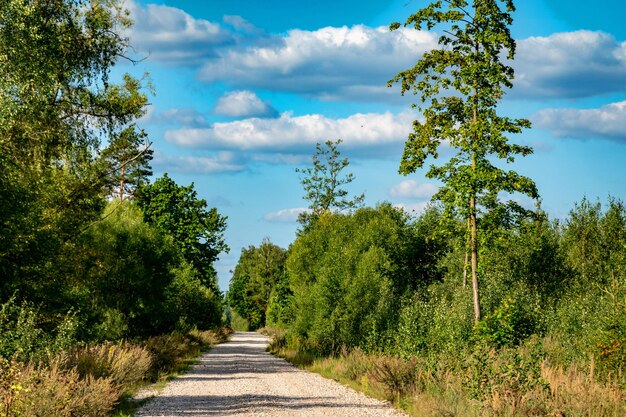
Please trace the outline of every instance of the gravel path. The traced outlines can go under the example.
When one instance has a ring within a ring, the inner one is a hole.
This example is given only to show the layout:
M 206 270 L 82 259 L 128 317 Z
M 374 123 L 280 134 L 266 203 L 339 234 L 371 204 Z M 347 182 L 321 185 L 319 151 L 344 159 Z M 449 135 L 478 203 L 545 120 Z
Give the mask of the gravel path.
M 404 415 L 385 403 L 368 397 L 318 375 L 297 369 L 286 362 L 264 351 L 269 340 L 260 334 L 249 332 L 237 332 L 231 341 L 214 347 L 211 351 L 200 357 L 200 361 L 187 373 L 171 381 L 160 394 L 139 410 L 137 417 L 191 416 L 195 417 L 216 416 L 273 416 L 376 417 L 399 417 Z

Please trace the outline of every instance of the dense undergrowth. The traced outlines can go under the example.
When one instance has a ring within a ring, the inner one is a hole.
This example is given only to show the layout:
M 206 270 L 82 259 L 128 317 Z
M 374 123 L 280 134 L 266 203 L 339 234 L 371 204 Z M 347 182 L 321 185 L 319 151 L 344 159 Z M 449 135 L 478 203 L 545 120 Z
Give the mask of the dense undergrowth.
M 286 347 L 283 331 L 269 330 L 274 339 L 269 350 L 297 366 L 343 383 L 377 398 L 388 400 L 413 416 L 426 417 L 471 416 L 582 416 L 615 417 L 626 415 L 626 394 L 619 375 L 597 378 L 593 361 L 588 368 L 582 369 L 575 365 L 566 366 L 554 364 L 545 354 L 544 343 L 551 343 L 534 338 L 515 348 L 494 348 L 487 345 L 478 345 L 460 352 L 458 356 L 444 355 L 403 357 L 381 353 L 365 353 L 358 348 L 352 350 L 344 349 L 337 355 L 323 356 Z

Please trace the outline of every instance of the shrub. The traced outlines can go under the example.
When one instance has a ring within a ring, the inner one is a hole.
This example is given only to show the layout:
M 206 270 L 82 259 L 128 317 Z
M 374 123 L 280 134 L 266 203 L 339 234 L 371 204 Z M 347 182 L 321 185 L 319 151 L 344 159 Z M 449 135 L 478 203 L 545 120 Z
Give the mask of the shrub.
M 407 359 L 403 359 L 398 357 L 386 356 L 380 356 L 373 361 L 370 373 L 373 379 L 377 382 L 382 384 L 391 398 L 397 398 L 410 392 L 416 388 L 416 364 L 417 362 L 415 358 Z
M 464 384 L 470 396 L 481 401 L 488 411 L 500 415 L 501 407 L 505 406 L 511 409 L 517 409 L 524 401 L 528 393 L 537 390 L 545 390 L 548 386 L 541 373 L 541 364 L 544 358 L 540 343 L 535 339 L 530 339 L 525 345 L 517 348 L 502 348 L 497 350 L 486 345 L 478 345 L 467 358 L 464 364 Z
M 152 355 L 143 347 L 126 343 L 108 343 L 73 350 L 69 354 L 67 360 L 68 367 L 76 369 L 81 377 L 108 378 L 115 387 L 122 387 L 134 384 L 144 379 L 151 368 L 152 362 Z
M 476 336 L 482 341 L 498 347 L 505 346 L 518 346 L 523 340 L 536 333 L 539 325 L 538 311 L 538 306 L 531 297 L 525 294 L 513 293 L 505 298 L 495 310 L 476 325 Z
M 0 306 L 0 357 L 9 358 L 14 356 L 23 361 L 28 360 L 35 352 L 42 351 L 49 341 L 47 337 L 38 326 L 38 312 L 30 303 L 23 303 L 19 306 L 14 297 Z

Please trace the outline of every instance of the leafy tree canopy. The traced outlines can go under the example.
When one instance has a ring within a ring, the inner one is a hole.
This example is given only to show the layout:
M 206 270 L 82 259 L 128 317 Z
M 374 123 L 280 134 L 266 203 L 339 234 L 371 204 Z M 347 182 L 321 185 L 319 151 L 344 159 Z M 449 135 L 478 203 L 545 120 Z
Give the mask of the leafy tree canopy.
M 143 186 L 137 190 L 136 199 L 144 214 L 145 221 L 156 226 L 161 231 L 171 236 L 181 251 L 185 259 L 199 272 L 202 282 L 212 290 L 218 291 L 216 275 L 213 262 L 217 260 L 220 253 L 228 250 L 223 234 L 226 228 L 226 217 L 219 214 L 215 208 L 208 209 L 205 199 L 198 199 L 193 183 L 188 186 L 179 186 L 166 174 L 161 178 L 157 179 L 154 183 Z

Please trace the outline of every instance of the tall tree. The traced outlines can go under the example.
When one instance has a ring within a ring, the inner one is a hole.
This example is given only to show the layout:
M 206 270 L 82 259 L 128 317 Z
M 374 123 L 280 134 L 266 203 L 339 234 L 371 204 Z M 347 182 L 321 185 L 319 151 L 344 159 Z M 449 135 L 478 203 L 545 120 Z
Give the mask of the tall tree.
M 358 208 L 362 206 L 364 199 L 363 194 L 348 199 L 348 191 L 342 188 L 353 181 L 354 177 L 352 173 L 342 176 L 342 172 L 349 164 L 348 158 L 342 158 L 338 148 L 342 141 L 340 139 L 334 142 L 329 140 L 322 144 L 316 143 L 316 152 L 312 157 L 313 166 L 303 169 L 299 168 L 295 171 L 303 175 L 300 180 L 305 192 L 304 199 L 309 202 L 310 213 L 300 214 L 299 221 L 306 224 L 311 220 L 316 218 L 322 213 L 329 210 L 336 210 L 340 211 Z
M 446 162 L 439 166 L 431 165 L 426 176 L 440 180 L 444 185 L 434 197 L 443 203 L 449 214 L 457 213 L 467 219 L 475 321 L 481 319 L 478 272 L 479 219 L 482 211 L 493 209 L 495 202 L 500 210 L 523 210 L 515 202 L 501 204 L 497 198 L 500 192 L 521 193 L 537 199 L 538 195 L 534 181 L 513 171 L 502 169 L 502 162 L 511 163 L 517 157 L 532 154 L 532 148 L 510 143 L 507 135 L 517 133 L 530 126 L 530 121 L 523 119 L 515 119 L 499 115 L 497 109 L 506 89 L 511 88 L 514 72 L 507 62 L 514 58 L 516 45 L 509 28 L 513 20 L 511 14 L 516 9 L 512 0 L 441 0 L 433 2 L 408 18 L 404 24 L 419 30 L 440 27 L 443 33 L 439 38 L 440 48 L 426 52 L 413 68 L 399 72 L 387 85 L 400 82 L 402 94 L 411 90 L 420 97 L 420 104 L 416 106 L 423 114 L 424 120 L 416 120 L 406 143 L 399 170 L 402 174 L 407 175 L 422 167 L 428 157 L 438 158 L 438 148 L 442 142 L 447 142 L 456 153 Z M 389 29 L 394 30 L 400 28 L 400 23 L 392 23 Z M 481 205 L 481 199 L 487 203 Z
M 223 234 L 226 228 L 226 217 L 220 215 L 215 207 L 208 209 L 205 199 L 198 199 L 193 183 L 188 186 L 178 186 L 166 173 L 162 178 L 158 179 L 152 184 L 145 185 L 136 191 L 135 199 L 143 211 L 145 221 L 156 226 L 161 231 L 171 236 L 186 260 L 196 269 L 203 284 L 215 292 L 219 293 L 216 272 L 212 263 L 217 260 L 220 253 L 228 250 Z

